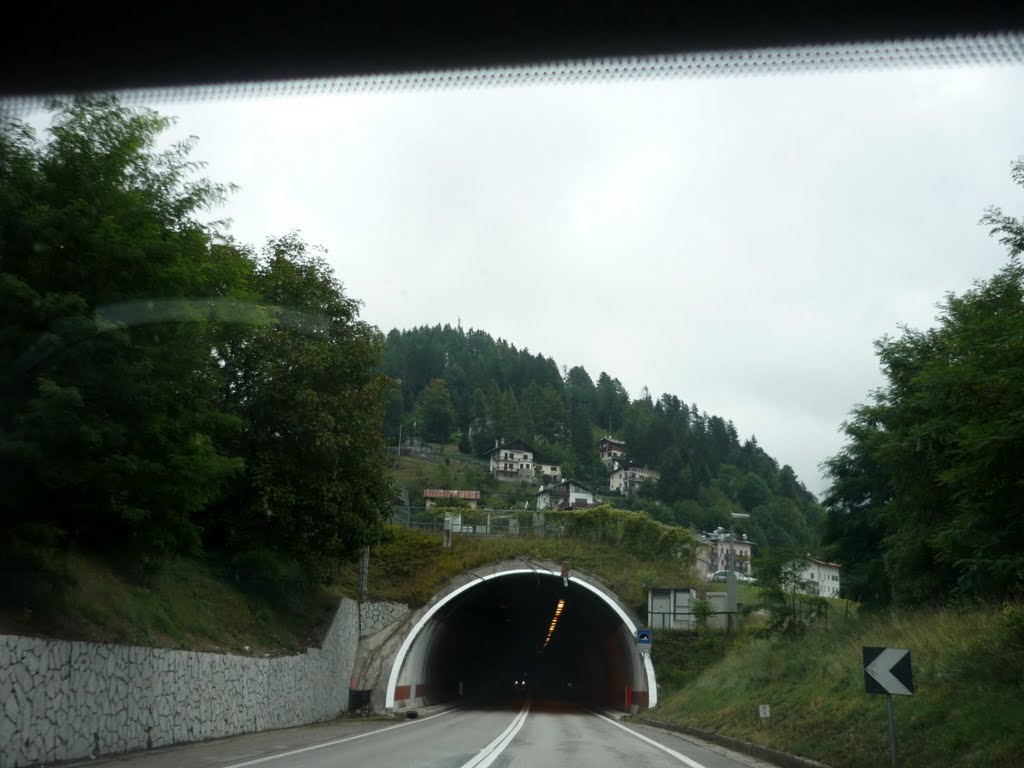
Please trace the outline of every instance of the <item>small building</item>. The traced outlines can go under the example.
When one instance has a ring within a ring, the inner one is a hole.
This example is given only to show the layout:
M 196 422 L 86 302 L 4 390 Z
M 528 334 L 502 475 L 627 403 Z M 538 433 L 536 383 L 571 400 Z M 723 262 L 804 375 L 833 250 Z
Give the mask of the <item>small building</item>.
M 536 495 L 536 506 L 537 510 L 550 509 L 563 509 L 584 508 L 596 506 L 601 501 L 589 487 L 575 480 L 568 479 L 548 486 L 542 486 Z
M 751 555 L 753 543 L 748 540 L 746 534 L 738 536 L 719 527 L 713 532 L 701 533 L 701 539 L 709 548 L 708 556 L 709 563 L 708 574 L 721 570 L 732 570 L 752 577 L 751 560 Z
M 656 629 L 693 630 L 701 625 L 697 610 L 698 591 L 691 587 L 671 588 L 653 587 L 648 590 L 647 626 Z M 711 614 L 706 616 L 706 624 L 710 627 L 725 629 L 733 625 L 733 616 L 737 611 L 737 605 L 730 607 L 728 593 L 710 591 L 705 594 Z
M 545 482 L 559 482 L 562 478 L 560 465 L 548 461 L 541 457 L 536 457 L 535 464 L 535 476 Z
M 840 578 L 840 564 L 819 560 L 808 555 L 805 559 L 794 561 L 790 564 L 792 580 L 797 589 L 805 594 L 834 598 L 839 596 L 841 583 Z
M 600 439 L 598 443 L 598 451 L 602 462 L 609 467 L 617 466 L 618 461 L 624 454 L 625 442 L 614 438 L 610 436 L 605 436 Z
M 539 456 L 533 447 L 521 440 L 515 440 L 508 442 L 496 441 L 495 447 L 483 454 L 489 458 L 489 472 L 499 480 L 532 482 L 539 478 L 557 481 L 561 479 L 561 469 L 558 464 L 548 461 Z
M 674 588 L 652 587 L 648 589 L 647 616 L 647 626 L 653 629 L 693 629 L 698 625 L 693 612 L 693 606 L 697 599 L 697 590 L 690 587 Z
M 622 467 L 617 467 L 609 476 L 609 487 L 611 491 L 618 491 L 627 496 L 634 496 L 644 481 L 657 481 L 660 477 L 658 472 L 645 466 L 628 464 Z
M 446 506 L 446 502 L 453 500 L 457 500 L 468 505 L 470 509 L 477 509 L 479 504 L 480 496 L 480 491 L 472 490 L 424 489 L 423 494 L 426 508 L 429 509 L 434 506 Z

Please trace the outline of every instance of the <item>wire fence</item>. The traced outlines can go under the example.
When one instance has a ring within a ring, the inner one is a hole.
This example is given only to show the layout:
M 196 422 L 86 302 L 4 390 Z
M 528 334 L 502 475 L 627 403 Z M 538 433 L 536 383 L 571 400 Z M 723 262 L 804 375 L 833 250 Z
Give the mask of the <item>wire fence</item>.
M 450 454 L 425 444 L 423 445 L 404 445 L 400 448 L 396 446 L 390 446 L 386 449 L 393 457 L 412 457 L 434 463 L 442 463 L 448 461 L 453 464 L 470 465 L 479 467 L 483 469 L 490 469 L 489 461 L 460 454 L 456 455 Z
M 483 536 L 564 536 L 564 526 L 548 523 L 543 512 L 506 509 L 464 510 L 446 509 L 439 512 L 438 508 L 412 507 L 395 508 L 392 522 L 406 528 L 427 532 L 442 532 L 446 526 L 446 518 L 451 520 L 450 526 L 453 533 Z

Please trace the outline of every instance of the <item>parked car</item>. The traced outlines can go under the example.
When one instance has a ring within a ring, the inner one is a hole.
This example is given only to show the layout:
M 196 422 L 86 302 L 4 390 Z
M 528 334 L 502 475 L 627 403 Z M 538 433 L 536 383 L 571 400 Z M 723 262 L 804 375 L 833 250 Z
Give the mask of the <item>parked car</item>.
M 728 575 L 731 572 L 727 570 L 719 570 L 710 575 L 708 580 L 712 582 L 719 582 L 723 583 L 727 581 Z M 738 583 L 751 584 L 756 583 L 756 578 L 747 575 L 739 572 L 734 572 Z

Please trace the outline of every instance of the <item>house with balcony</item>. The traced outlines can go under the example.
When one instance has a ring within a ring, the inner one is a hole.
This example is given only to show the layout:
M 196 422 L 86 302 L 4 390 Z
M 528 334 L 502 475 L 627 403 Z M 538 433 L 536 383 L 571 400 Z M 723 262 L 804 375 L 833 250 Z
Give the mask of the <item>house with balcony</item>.
M 752 577 L 751 557 L 753 543 L 749 541 L 746 534 L 737 535 L 720 527 L 712 532 L 702 533 L 700 539 L 705 548 L 709 574 L 722 570 L 732 570 Z
M 484 454 L 489 460 L 489 472 L 498 480 L 532 482 L 539 478 L 555 481 L 561 480 L 561 468 L 557 463 L 551 462 L 538 455 L 533 447 L 521 440 L 514 440 L 509 442 L 496 441 L 495 447 Z
M 561 510 L 577 508 L 587 508 L 595 506 L 601 502 L 600 498 L 596 496 L 590 487 L 576 480 L 567 479 L 547 486 L 542 486 L 536 495 L 536 506 L 537 510 L 550 509 L 557 509 Z
M 627 496 L 633 496 L 645 481 L 657 481 L 660 476 L 658 472 L 645 466 L 629 464 L 613 469 L 609 478 L 609 490 L 618 491 Z
M 620 458 L 624 455 L 625 447 L 625 442 L 614 438 L 610 436 L 604 436 L 598 442 L 598 449 L 600 460 L 604 463 L 606 467 L 612 468 L 616 467 Z

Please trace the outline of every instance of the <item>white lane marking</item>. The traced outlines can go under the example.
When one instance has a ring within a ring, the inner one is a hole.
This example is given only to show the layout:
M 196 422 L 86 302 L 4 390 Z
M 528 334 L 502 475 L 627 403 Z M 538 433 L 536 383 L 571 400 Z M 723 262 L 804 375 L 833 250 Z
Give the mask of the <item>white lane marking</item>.
M 691 768 L 705 768 L 704 765 L 670 748 L 631 729 L 612 719 L 597 713 L 593 713 L 598 717 L 627 732 L 639 739 L 649 744 L 666 753 L 687 765 Z
M 222 768 L 241 768 L 291 756 L 348 742 L 374 735 L 387 732 L 392 730 L 441 717 L 454 711 L 459 708 L 454 708 L 420 719 L 411 719 L 401 723 L 383 728 L 364 732 L 351 736 L 305 747 L 228 765 Z
M 530 704 L 529 699 L 522 709 L 504 731 L 475 756 L 460 768 L 488 768 L 515 737 L 525 722 L 529 712 Z

